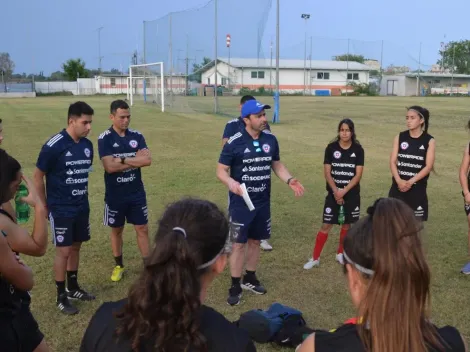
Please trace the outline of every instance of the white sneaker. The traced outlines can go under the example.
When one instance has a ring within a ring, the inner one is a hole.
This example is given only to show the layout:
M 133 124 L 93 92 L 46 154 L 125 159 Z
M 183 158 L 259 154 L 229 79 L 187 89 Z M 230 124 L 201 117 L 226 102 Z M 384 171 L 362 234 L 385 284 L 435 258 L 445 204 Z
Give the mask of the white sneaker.
M 320 258 L 314 261 L 312 257 L 303 267 L 305 270 L 309 270 L 320 265 Z
M 344 254 L 340 253 L 336 255 L 336 260 L 339 264 L 344 265 L 344 260 L 343 255 Z
M 260 247 L 265 251 L 271 251 L 273 249 L 271 245 L 266 241 L 268 240 L 261 240 L 260 243 Z

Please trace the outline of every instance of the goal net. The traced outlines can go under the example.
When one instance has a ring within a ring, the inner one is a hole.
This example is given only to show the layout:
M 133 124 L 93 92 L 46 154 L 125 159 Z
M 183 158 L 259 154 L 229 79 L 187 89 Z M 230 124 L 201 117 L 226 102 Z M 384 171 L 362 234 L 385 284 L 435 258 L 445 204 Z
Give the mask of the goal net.
M 164 73 L 163 62 L 135 65 L 130 65 L 129 70 L 127 97 L 132 107 L 137 102 L 142 102 L 152 104 L 156 104 L 161 107 L 161 111 L 165 112 L 165 91 L 166 81 Z

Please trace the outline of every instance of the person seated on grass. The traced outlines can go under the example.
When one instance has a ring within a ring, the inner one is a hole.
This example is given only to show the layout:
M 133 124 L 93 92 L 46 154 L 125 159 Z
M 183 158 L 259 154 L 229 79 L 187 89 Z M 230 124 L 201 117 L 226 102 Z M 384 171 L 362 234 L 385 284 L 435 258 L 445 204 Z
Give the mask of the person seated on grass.
M 246 332 L 238 328 L 221 314 L 203 304 L 209 287 L 213 281 L 225 268 L 231 246 L 228 221 L 222 211 L 214 204 L 208 201 L 196 199 L 184 199 L 168 206 L 159 222 L 154 241 L 154 245 L 144 263 L 144 268 L 130 289 L 128 297 L 116 302 L 106 302 L 99 308 L 90 321 L 81 344 L 80 352 L 129 351 L 202 351 L 251 352 L 257 350 Z
M 354 305 L 357 309 L 357 318 L 351 319 L 337 329 L 331 332 L 316 332 L 308 337 L 297 350 L 298 352 L 361 351 L 399 352 L 452 351 L 467 351 L 466 343 L 457 329 L 451 326 L 438 328 L 431 322 L 427 313 L 430 302 L 430 270 L 425 257 L 420 235 L 422 225 L 415 217 L 413 210 L 401 200 L 390 198 L 381 198 L 367 211 L 368 215 L 357 222 L 346 235 L 344 242 L 344 271 L 347 278 L 349 291 Z
M 0 204 L 7 204 L 13 199 L 22 180 L 26 183 L 29 195 L 21 200 L 35 209 L 35 219 L 32 237 L 27 230 L 17 225 L 13 216 L 10 212 L 0 207 L 0 351 L 46 352 L 49 350 L 37 323 L 30 310 L 31 297 L 28 291 L 33 288 L 34 283 L 32 270 L 20 258 L 18 253 L 23 253 L 38 256 L 44 255 L 47 247 L 47 227 L 45 206 L 41 201 L 31 181 L 23 176 L 19 162 L 0 148 Z

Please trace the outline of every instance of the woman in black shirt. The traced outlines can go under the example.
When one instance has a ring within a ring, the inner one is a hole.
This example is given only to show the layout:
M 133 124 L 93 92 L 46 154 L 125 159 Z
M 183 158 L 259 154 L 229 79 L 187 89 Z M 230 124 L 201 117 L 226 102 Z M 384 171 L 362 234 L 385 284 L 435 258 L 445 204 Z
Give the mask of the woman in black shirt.
M 116 302 L 104 303 L 93 316 L 85 333 L 80 350 L 82 352 L 175 351 L 216 351 L 251 352 L 256 350 L 247 333 L 239 329 L 216 311 L 202 304 L 205 299 L 207 290 L 212 282 L 225 268 L 231 246 L 228 222 L 222 211 L 214 204 L 205 200 L 187 199 L 176 202 L 168 207 L 160 220 L 153 249 L 145 261 L 145 266 L 139 277 L 132 286 L 126 299 Z
M 413 209 L 416 217 L 422 221 L 427 221 L 428 217 L 428 208 L 427 183 L 430 173 L 433 169 L 435 158 L 435 139 L 428 133 L 430 113 L 427 109 L 420 106 L 413 106 L 408 108 L 406 117 L 407 125 L 407 130 L 400 133 L 394 138 L 393 148 L 390 159 L 390 167 L 392 175 L 392 185 L 389 192 L 389 197 L 401 199 Z
M 420 236 L 421 222 L 416 219 L 411 208 L 401 200 L 390 198 L 381 198 L 368 211 L 368 215 L 357 222 L 347 234 L 344 243 L 344 270 L 347 278 L 350 295 L 358 313 L 358 318 L 352 319 L 333 332 L 318 332 L 307 338 L 297 352 L 318 352 L 347 351 L 354 352 L 375 351 L 386 352 L 467 351 L 463 338 L 455 328 L 448 326 L 439 329 L 430 322 L 427 312 L 429 306 L 430 280 L 430 270 L 425 258 Z

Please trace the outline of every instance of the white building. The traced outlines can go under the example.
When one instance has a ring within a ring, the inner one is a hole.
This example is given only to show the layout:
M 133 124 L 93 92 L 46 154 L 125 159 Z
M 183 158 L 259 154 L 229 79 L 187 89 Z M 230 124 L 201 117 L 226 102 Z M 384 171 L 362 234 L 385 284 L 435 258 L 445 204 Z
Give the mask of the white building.
M 371 67 L 355 62 L 306 60 L 306 68 L 304 70 L 305 60 L 291 60 L 281 59 L 279 65 L 279 84 L 281 93 L 301 93 L 305 90 L 306 94 L 319 95 L 339 95 L 346 90 L 348 82 L 363 83 L 369 83 L 369 73 Z M 275 66 L 275 60 L 260 59 L 224 58 L 219 58 L 217 64 L 218 86 L 225 86 L 237 93 L 243 86 L 253 91 L 263 87 L 267 90 L 275 88 L 276 71 Z M 201 74 L 202 85 L 215 85 L 215 73 L 214 60 L 199 70 Z
M 380 93 L 382 95 L 405 96 L 431 95 L 470 94 L 470 75 L 458 74 L 425 72 L 421 73 L 410 73 L 398 75 L 384 75 L 381 82 Z

